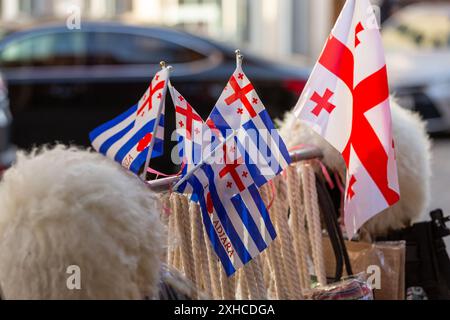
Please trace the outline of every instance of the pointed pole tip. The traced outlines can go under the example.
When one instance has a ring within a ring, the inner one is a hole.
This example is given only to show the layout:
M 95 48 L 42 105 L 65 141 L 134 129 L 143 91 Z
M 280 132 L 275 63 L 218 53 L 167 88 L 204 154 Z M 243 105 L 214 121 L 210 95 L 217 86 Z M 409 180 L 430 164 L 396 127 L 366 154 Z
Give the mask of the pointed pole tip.
M 243 55 L 241 53 L 240 49 L 236 49 L 235 51 L 236 57 L 236 62 L 238 67 L 241 66 L 243 59 Z

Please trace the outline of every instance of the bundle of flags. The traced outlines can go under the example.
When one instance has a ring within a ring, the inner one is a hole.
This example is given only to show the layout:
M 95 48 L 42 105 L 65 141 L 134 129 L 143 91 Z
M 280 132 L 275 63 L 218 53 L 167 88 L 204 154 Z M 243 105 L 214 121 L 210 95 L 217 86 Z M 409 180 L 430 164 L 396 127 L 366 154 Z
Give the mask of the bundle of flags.
M 156 74 L 146 92 L 137 104 L 123 114 L 92 131 L 90 137 L 93 147 L 98 151 L 120 163 L 126 168 L 137 174 L 147 160 L 144 169 L 144 176 L 148 166 L 148 159 L 162 155 L 164 128 L 164 99 L 168 87 L 174 104 L 176 117 L 176 131 L 178 139 L 178 153 L 184 164 L 179 183 L 174 187 L 175 191 L 189 195 L 190 199 L 200 205 L 203 221 L 210 241 L 228 276 L 230 276 L 265 249 L 276 238 L 276 233 L 258 189 L 284 170 L 290 164 L 290 157 L 286 147 L 259 97 L 239 64 L 206 122 L 189 103 L 170 83 L 167 67 Z
M 289 153 L 257 93 L 242 69 L 240 56 L 236 68 L 207 120 L 203 120 L 185 98 L 170 84 L 168 68 L 164 68 L 155 75 L 147 91 L 137 104 L 123 114 L 92 131 L 90 137 L 93 147 L 135 173 L 139 172 L 144 164 L 144 177 L 151 158 L 162 155 L 163 149 L 165 96 L 168 87 L 175 107 L 179 154 L 184 164 L 180 179 L 174 188 L 177 192 L 184 193 L 200 205 L 203 220 L 209 239 L 226 272 L 229 277 L 270 245 L 277 235 L 258 189 L 283 171 L 290 163 Z M 295 113 L 299 119 L 309 125 L 341 152 L 347 165 L 347 178 L 345 202 L 345 223 L 348 235 L 352 236 L 362 224 L 377 213 L 398 201 L 399 196 L 394 145 L 392 134 L 387 78 L 381 39 L 374 14 L 368 16 L 369 0 L 348 0 L 330 36 L 295 109 Z

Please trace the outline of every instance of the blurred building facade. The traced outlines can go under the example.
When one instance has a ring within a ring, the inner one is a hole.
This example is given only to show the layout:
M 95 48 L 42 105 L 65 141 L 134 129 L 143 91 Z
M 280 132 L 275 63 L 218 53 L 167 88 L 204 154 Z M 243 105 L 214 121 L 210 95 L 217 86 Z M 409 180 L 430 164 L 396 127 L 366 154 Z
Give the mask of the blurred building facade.
M 345 0 L 0 0 L 0 17 L 3 25 L 34 22 L 45 20 L 64 20 L 75 6 L 81 10 L 81 20 L 120 20 L 140 24 L 162 25 L 181 28 L 191 32 L 225 41 L 263 55 L 275 58 L 296 58 L 305 57 L 311 61 L 316 59 Z M 419 0 L 371 0 L 375 4 L 385 3 L 388 12 L 400 7 Z

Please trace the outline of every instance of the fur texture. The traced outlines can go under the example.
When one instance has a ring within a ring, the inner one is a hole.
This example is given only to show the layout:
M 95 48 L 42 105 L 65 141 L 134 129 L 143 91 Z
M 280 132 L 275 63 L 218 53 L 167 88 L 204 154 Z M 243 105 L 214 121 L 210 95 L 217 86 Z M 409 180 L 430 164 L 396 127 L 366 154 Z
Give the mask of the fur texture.
M 428 207 L 431 172 L 430 160 L 430 141 L 426 133 L 425 124 L 417 114 L 400 107 L 396 102 L 391 99 L 391 106 L 393 126 L 393 133 L 396 145 L 396 151 L 401 199 L 397 204 L 385 210 L 367 222 L 363 227 L 372 237 L 384 235 L 391 230 L 400 229 L 426 217 L 426 211 Z M 331 169 L 338 172 L 341 177 L 345 177 L 345 164 L 340 153 L 305 124 L 300 123 L 293 113 L 289 112 L 285 116 L 284 121 L 280 123 L 282 136 L 289 148 L 300 144 L 307 144 L 319 146 L 324 154 L 323 162 Z
M 58 147 L 36 151 L 30 154 L 19 153 L 16 164 L 6 172 L 0 187 L 0 283 L 5 299 L 139 299 L 156 297 L 165 232 L 160 219 L 160 210 L 157 199 L 136 177 L 129 174 L 117 164 L 98 154 L 74 148 Z M 65 285 L 71 274 L 65 273 L 70 265 L 79 265 L 81 272 L 81 290 L 69 290 Z

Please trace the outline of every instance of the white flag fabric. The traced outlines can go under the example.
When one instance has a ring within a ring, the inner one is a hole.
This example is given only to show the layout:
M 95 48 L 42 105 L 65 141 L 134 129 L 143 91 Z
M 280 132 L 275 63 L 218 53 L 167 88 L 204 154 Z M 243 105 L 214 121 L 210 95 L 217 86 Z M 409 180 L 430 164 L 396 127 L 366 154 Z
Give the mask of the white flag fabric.
M 351 238 L 364 223 L 379 212 L 399 201 L 399 191 L 394 143 L 392 131 L 388 84 L 384 51 L 376 18 L 369 0 L 348 0 L 345 5 L 338 19 L 304 90 L 294 110 L 297 117 L 310 126 L 321 135 L 342 154 L 347 166 L 347 180 L 345 193 L 344 218 L 347 234 Z

